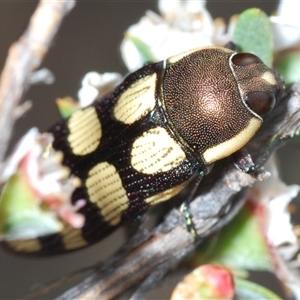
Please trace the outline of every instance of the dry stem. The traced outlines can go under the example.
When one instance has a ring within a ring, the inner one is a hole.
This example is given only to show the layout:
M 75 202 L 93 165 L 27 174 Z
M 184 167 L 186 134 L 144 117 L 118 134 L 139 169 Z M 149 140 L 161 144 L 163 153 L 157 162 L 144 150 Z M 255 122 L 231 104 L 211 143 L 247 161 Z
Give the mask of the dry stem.
M 13 126 L 16 119 L 16 112 L 23 95 L 29 87 L 29 78 L 32 73 L 39 68 L 52 43 L 54 37 L 63 19 L 66 15 L 75 5 L 75 0 L 61 1 L 57 1 L 41 0 L 30 20 L 28 27 L 19 40 L 11 45 L 5 65 L 1 74 L 0 89 L 0 126 L 1 130 L 0 141 L 0 162 L 3 161 L 11 136 Z

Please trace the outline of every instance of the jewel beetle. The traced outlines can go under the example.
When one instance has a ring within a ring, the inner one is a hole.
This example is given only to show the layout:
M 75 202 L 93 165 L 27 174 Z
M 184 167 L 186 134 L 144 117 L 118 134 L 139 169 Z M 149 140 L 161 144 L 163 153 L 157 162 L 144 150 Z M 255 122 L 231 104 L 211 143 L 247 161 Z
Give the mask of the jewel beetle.
M 127 220 L 133 219 L 141 215 L 152 205 L 170 199 L 181 191 L 195 176 L 200 178 L 206 174 L 214 162 L 234 153 L 246 145 L 260 127 L 265 116 L 270 113 L 283 92 L 284 85 L 279 75 L 267 66 L 255 55 L 248 53 L 238 53 L 226 48 L 212 46 L 191 50 L 158 63 L 151 63 L 128 75 L 114 91 L 105 97 L 98 100 L 88 107 L 77 111 L 68 119 L 58 123 L 49 131 L 54 135 L 53 148 L 63 152 L 63 165 L 70 167 L 71 173 L 81 179 L 81 185 L 72 193 L 72 202 L 76 203 L 79 199 L 86 199 L 86 205 L 79 210 L 85 215 L 86 221 L 83 229 L 76 229 L 66 226 L 63 232 L 8 245 L 16 251 L 37 254 L 56 254 L 81 248 L 97 242 Z

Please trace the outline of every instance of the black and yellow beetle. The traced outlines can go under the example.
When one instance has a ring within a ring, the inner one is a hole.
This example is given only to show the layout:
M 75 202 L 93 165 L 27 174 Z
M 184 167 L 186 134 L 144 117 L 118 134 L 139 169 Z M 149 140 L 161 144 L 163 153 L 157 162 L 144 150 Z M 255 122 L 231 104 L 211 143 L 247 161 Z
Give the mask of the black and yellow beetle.
M 278 74 L 264 65 L 257 56 L 247 53 L 237 53 L 229 49 L 218 47 L 206 47 L 197 49 L 172 57 L 165 61 L 149 64 L 127 76 L 121 84 L 108 96 L 96 101 L 90 106 L 76 112 L 67 120 L 62 121 L 54 126 L 51 131 L 54 136 L 53 148 L 62 151 L 64 155 L 63 164 L 69 167 L 74 175 L 81 179 L 82 185 L 74 191 L 72 198 L 73 204 L 79 199 L 88 199 L 87 204 L 79 211 L 86 216 L 86 222 L 83 228 L 78 230 L 67 227 L 61 234 L 55 234 L 10 245 L 18 251 L 39 254 L 53 254 L 77 249 L 97 242 L 126 220 L 141 216 L 149 206 L 169 199 L 180 192 L 197 173 L 199 178 L 204 176 L 214 162 L 230 155 L 242 148 L 253 136 L 262 124 L 263 119 L 273 108 L 284 89 L 283 83 Z

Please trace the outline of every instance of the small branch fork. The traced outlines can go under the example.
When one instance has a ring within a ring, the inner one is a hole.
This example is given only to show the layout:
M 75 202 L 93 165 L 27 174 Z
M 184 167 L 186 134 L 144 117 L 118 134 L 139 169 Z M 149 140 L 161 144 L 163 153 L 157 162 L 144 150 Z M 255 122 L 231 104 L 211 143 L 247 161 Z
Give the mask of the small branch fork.
M 67 14 L 75 5 L 75 0 L 61 1 L 57 1 L 41 0 L 30 20 L 28 27 L 19 40 L 10 46 L 8 56 L 3 70 L 1 74 L 0 89 L 0 126 L 1 130 L 0 141 L 0 162 L 3 161 L 11 136 L 13 125 L 18 114 L 18 107 L 24 94 L 29 89 L 29 79 L 31 74 L 39 68 L 52 43 L 53 39 L 57 32 L 63 19 Z

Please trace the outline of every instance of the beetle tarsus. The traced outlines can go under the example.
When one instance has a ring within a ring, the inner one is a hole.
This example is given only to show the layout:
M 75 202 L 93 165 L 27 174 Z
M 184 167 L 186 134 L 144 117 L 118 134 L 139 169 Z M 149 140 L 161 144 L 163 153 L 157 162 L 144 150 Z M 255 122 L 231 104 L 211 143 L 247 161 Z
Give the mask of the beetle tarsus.
M 234 163 L 236 167 L 245 173 L 249 174 L 258 171 L 261 167 L 263 165 L 256 165 L 253 161 L 251 155 L 244 149 L 242 149 L 233 154 Z
M 186 224 L 187 230 L 193 237 L 195 241 L 195 243 L 198 239 L 197 231 L 196 230 L 195 225 L 192 218 L 193 217 L 190 211 L 190 208 L 189 203 L 185 201 L 181 206 L 180 209 L 180 211 L 184 216 Z

